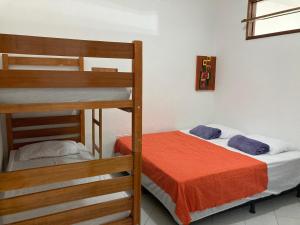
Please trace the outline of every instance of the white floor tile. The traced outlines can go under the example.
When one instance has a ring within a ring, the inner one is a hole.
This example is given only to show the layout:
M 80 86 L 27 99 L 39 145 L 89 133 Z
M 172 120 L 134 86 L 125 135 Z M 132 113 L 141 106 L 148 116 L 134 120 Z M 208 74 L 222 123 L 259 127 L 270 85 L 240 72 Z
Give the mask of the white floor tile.
M 191 225 L 213 225 L 213 222 L 212 217 L 207 217 L 209 218 L 205 218 L 198 221 L 193 222 Z
M 285 204 L 280 207 L 276 210 L 275 211 L 277 217 L 282 217 L 295 218 L 299 218 L 300 220 L 300 203 L 298 202 L 290 204 Z
M 238 207 L 240 208 L 236 208 L 211 216 L 213 217 L 212 221 L 213 221 L 212 225 L 245 225 L 244 221 L 246 217 L 249 213 L 248 212 L 248 208 L 246 207 Z
M 141 215 L 141 219 L 142 225 L 144 225 L 147 221 L 148 220 L 155 205 L 155 201 L 157 201 L 151 195 L 147 194 L 142 194 L 142 202 Z
M 244 206 L 229 210 L 192 223 L 191 225 L 300 225 L 300 200 L 295 197 L 295 193 L 292 193 L 266 200 L 256 203 L 257 214 L 249 214 L 249 206 Z M 147 192 L 142 194 L 142 225 L 178 225 L 164 206 L 154 197 Z
M 277 217 L 278 225 L 300 225 L 300 219 L 291 218 Z
M 170 214 L 164 209 L 160 207 L 156 207 L 152 212 L 147 222 L 146 221 L 146 225 L 175 225 L 177 224 L 172 218 Z
M 255 216 L 254 216 L 250 219 L 246 220 L 245 224 L 248 225 L 278 225 L 277 222 L 276 217 L 273 211 L 268 213 L 262 214 Z

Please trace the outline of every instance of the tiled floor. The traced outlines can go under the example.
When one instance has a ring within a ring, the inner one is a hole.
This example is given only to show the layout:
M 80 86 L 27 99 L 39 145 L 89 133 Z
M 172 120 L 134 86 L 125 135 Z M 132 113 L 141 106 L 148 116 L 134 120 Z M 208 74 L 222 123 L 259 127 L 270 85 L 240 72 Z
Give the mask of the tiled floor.
M 285 195 L 257 203 L 256 206 L 257 214 L 250 214 L 248 211 L 248 206 L 239 207 L 198 221 L 191 225 L 300 225 L 300 199 L 296 198 L 296 192 L 292 192 Z M 142 225 L 176 225 L 176 224 L 166 209 L 150 194 L 144 191 L 142 198 Z

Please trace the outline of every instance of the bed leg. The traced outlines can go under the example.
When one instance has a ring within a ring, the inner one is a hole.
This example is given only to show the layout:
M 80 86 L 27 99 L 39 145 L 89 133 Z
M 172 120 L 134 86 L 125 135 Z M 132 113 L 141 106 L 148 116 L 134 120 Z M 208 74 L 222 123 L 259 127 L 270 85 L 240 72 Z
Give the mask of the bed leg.
M 297 192 L 296 197 L 299 198 L 300 198 L 300 185 L 298 185 L 296 189 L 297 189 Z
M 255 214 L 256 212 L 255 206 L 255 202 L 251 202 L 250 205 L 249 211 L 251 214 Z

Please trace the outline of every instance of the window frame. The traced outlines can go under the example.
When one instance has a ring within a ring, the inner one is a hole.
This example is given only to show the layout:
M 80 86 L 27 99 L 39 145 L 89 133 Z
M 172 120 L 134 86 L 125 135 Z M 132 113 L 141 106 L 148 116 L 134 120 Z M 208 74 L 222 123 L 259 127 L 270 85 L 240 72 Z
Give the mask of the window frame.
M 256 21 L 248 21 L 250 22 L 246 22 L 246 40 L 258 39 L 260 38 L 271 37 L 276 36 L 289 34 L 298 33 L 300 32 L 300 28 L 298 29 L 289 30 L 271 33 L 268 33 L 259 35 L 255 35 L 255 25 Z M 264 0 L 248 0 L 247 19 L 247 20 L 255 18 L 256 16 L 257 3 Z

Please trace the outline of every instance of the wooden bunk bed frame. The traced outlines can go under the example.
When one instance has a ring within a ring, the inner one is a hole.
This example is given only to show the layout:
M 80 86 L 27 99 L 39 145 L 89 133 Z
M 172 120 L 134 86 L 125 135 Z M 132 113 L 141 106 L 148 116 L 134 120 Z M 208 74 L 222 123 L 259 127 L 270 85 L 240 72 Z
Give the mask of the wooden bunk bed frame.
M 131 197 L 105 202 L 39 217 L 14 223 L 19 225 L 36 224 L 72 224 L 125 211 L 131 212 L 129 217 L 105 225 L 136 225 L 140 225 L 141 191 L 141 148 L 142 126 L 142 42 L 138 41 L 130 43 L 104 42 L 40 37 L 0 34 L 0 53 L 73 57 L 88 57 L 132 59 L 132 73 L 88 71 L 65 71 L 19 70 L 0 70 L 0 88 L 93 88 L 116 87 L 132 87 L 132 100 L 53 103 L 23 104 L 0 104 L 0 113 L 7 114 L 12 136 L 10 150 L 14 149 L 14 139 L 21 137 L 13 134 L 13 128 L 20 126 L 55 124 L 60 124 L 63 119 L 67 122 L 82 121 L 78 116 L 63 118 L 54 117 L 46 122 L 41 118 L 33 118 L 24 120 L 11 118 L 9 114 L 25 112 L 35 112 L 58 111 L 74 109 L 78 110 L 110 108 L 130 109 L 132 113 L 132 143 L 133 155 L 98 160 L 32 169 L 0 173 L 0 192 L 2 192 L 77 179 L 128 171 L 132 171 L 132 175 L 62 188 L 10 198 L 0 200 L 0 216 L 8 215 L 57 204 L 123 191 L 132 191 Z M 36 136 L 30 131 L 21 136 Z M 3 66 L 9 58 L 4 56 Z M 80 130 L 80 139 L 82 135 Z
M 64 140 L 71 140 L 85 144 L 85 110 L 80 110 L 78 115 L 52 116 L 43 116 L 19 118 L 13 118 L 13 114 L 6 114 L 7 145 L 9 150 L 17 149 L 26 145 L 35 143 L 40 141 L 31 141 L 27 142 L 22 139 L 29 138 L 37 138 L 44 141 L 53 139 L 51 137 L 55 136 L 55 139 Z M 84 71 L 84 58 L 82 57 L 73 58 L 51 57 L 35 57 L 13 56 L 6 54 L 2 54 L 2 65 L 3 70 L 10 70 L 12 66 L 42 66 L 59 68 L 66 67 L 74 67 L 75 71 Z M 50 126 L 49 128 L 37 129 L 27 129 L 33 126 Z M 55 128 L 54 126 L 59 126 L 59 128 Z M 15 130 L 20 128 L 24 130 Z M 67 136 L 69 138 L 63 138 Z

